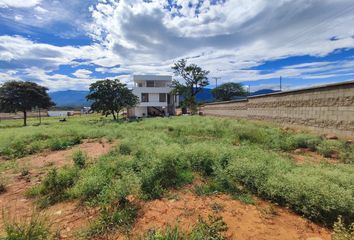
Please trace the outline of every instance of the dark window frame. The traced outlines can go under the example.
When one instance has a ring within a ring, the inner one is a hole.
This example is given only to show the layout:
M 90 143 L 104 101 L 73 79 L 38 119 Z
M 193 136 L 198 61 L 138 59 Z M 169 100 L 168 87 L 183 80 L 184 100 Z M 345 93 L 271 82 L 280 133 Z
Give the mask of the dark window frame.
M 141 93 L 141 102 L 149 102 L 149 94 L 147 93 Z
M 147 80 L 146 83 L 146 87 L 155 87 L 155 82 L 152 80 Z M 152 82 L 152 86 L 151 84 Z
M 168 94 L 164 93 L 159 93 L 159 102 L 166 102 L 167 100 L 167 96 L 166 95 Z

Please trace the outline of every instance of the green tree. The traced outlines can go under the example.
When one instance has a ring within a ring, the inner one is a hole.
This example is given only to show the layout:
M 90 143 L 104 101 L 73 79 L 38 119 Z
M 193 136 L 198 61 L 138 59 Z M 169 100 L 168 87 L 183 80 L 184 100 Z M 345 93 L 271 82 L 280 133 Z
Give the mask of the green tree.
M 213 89 L 212 92 L 213 96 L 218 100 L 225 101 L 231 100 L 233 97 L 240 96 L 245 96 L 246 94 L 246 92 L 242 85 L 239 83 L 235 83 L 229 82 L 231 83 L 225 83 Z
M 131 90 L 127 88 L 126 84 L 120 82 L 119 78 L 114 80 L 106 79 L 108 80 L 101 80 L 94 83 L 90 85 L 90 93 L 86 96 L 87 100 L 93 101 L 91 106 L 92 110 L 99 112 L 106 116 L 112 114 L 115 121 L 119 116 L 119 112 L 125 108 L 133 107 L 139 102 L 138 97 L 133 94 Z
M 192 113 L 196 113 L 196 101 L 195 97 L 197 93 L 201 91 L 205 86 L 209 85 L 208 75 L 209 71 L 204 70 L 200 67 L 194 64 L 187 65 L 187 61 L 185 59 L 181 59 L 177 63 L 176 62 L 172 68 L 174 71 L 175 75 L 179 76 L 183 78 L 185 82 L 183 84 L 175 80 L 173 82 L 173 87 L 175 88 L 174 93 L 178 94 L 184 97 L 184 104 L 188 106 L 191 109 Z
M 27 111 L 30 111 L 34 108 L 39 108 L 46 109 L 51 107 L 55 105 L 47 93 L 48 89 L 35 83 L 26 81 L 8 81 L 1 85 L 0 86 L 0 111 L 5 112 L 16 112 L 20 111 L 23 112 L 24 120 L 24 126 L 28 125 L 27 124 Z

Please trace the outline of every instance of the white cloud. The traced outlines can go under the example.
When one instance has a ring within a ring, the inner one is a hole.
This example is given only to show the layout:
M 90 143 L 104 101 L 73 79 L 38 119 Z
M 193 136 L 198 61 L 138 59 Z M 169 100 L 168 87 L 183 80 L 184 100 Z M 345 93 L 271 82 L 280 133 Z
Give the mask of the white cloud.
M 90 78 L 90 74 L 92 74 L 92 71 L 85 69 L 79 69 L 75 71 L 72 75 L 76 76 L 76 77 L 81 79 L 86 78 Z
M 307 63 L 278 68 L 266 73 L 251 69 L 267 61 L 306 55 L 322 57 L 338 49 L 354 48 L 354 30 L 353 26 L 354 6 L 351 0 L 281 0 L 277 1 L 261 0 L 204 0 L 176 0 L 174 6 L 169 6 L 167 0 L 99 0 L 88 9 L 88 5 L 93 1 L 70 0 L 48 0 L 32 5 L 33 9 L 11 15 L 12 22 L 15 16 L 23 16 L 21 23 L 48 29 L 59 22 L 73 25 L 94 39 L 96 43 L 85 46 L 57 46 L 40 43 L 18 36 L 0 36 L 0 59 L 7 62 L 6 69 L 31 69 L 27 74 L 53 85 L 53 88 L 72 86 L 69 81 L 75 82 L 76 86 L 87 86 L 95 73 L 88 70 L 81 69 L 74 73 L 75 79 L 65 75 L 50 75 L 49 72 L 57 69 L 62 65 L 95 65 L 95 72 L 115 74 L 129 82 L 128 75 L 133 73 L 160 74 L 171 74 L 171 65 L 180 58 L 187 58 L 189 62 L 195 63 L 210 71 L 210 77 L 216 76 L 222 77 L 222 81 L 248 81 L 277 78 L 281 75 L 285 78 L 300 78 L 307 79 L 345 77 L 354 76 L 353 61 L 348 60 Z M 9 1 L 0 0 L 0 6 L 5 6 L 4 3 Z M 92 21 L 88 22 L 86 15 L 91 15 Z
M 40 0 L 0 0 L 0 8 L 10 7 L 19 8 L 26 8 L 33 7 L 37 5 L 42 1 Z

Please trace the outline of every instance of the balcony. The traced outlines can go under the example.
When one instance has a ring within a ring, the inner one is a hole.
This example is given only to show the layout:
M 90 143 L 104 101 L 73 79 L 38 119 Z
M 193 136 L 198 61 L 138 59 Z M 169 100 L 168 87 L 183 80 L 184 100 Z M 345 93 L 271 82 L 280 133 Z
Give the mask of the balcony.
M 170 87 L 134 87 L 133 89 L 133 93 L 138 96 L 140 96 L 141 93 L 169 93 L 174 89 Z

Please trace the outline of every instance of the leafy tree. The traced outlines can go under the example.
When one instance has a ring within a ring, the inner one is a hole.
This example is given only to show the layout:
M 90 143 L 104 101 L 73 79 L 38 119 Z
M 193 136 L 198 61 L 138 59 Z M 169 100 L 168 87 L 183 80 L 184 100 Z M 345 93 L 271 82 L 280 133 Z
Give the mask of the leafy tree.
M 246 94 L 246 92 L 242 85 L 239 83 L 233 83 L 229 82 L 231 83 L 225 83 L 212 90 L 212 93 L 215 99 L 225 101 L 231 100 L 233 97 L 240 96 L 245 96 Z
M 194 113 L 196 110 L 196 102 L 195 98 L 196 94 L 202 90 L 206 86 L 210 83 L 207 76 L 210 72 L 205 70 L 195 64 L 187 65 L 187 61 L 184 59 L 180 59 L 177 63 L 176 62 L 172 68 L 177 76 L 181 76 L 185 80 L 184 84 L 174 80 L 173 85 L 175 89 L 175 93 L 176 93 L 184 97 L 184 102 Z
M 106 79 L 108 80 L 101 80 L 94 83 L 90 85 L 90 93 L 86 96 L 87 100 L 92 100 L 93 102 L 91 106 L 92 110 L 99 112 L 106 116 L 112 114 L 115 121 L 119 116 L 119 112 L 125 108 L 134 107 L 138 102 L 138 97 L 133 94 L 132 91 L 127 88 L 126 84 L 120 82 L 119 78 L 114 80 Z
M 23 112 L 24 118 L 24 126 L 28 125 L 27 124 L 27 111 L 31 111 L 35 107 L 46 109 L 55 105 L 51 100 L 47 92 L 48 88 L 44 87 L 32 82 L 24 81 L 8 81 L 0 86 L 0 111 L 7 112 L 16 112 L 20 111 Z

